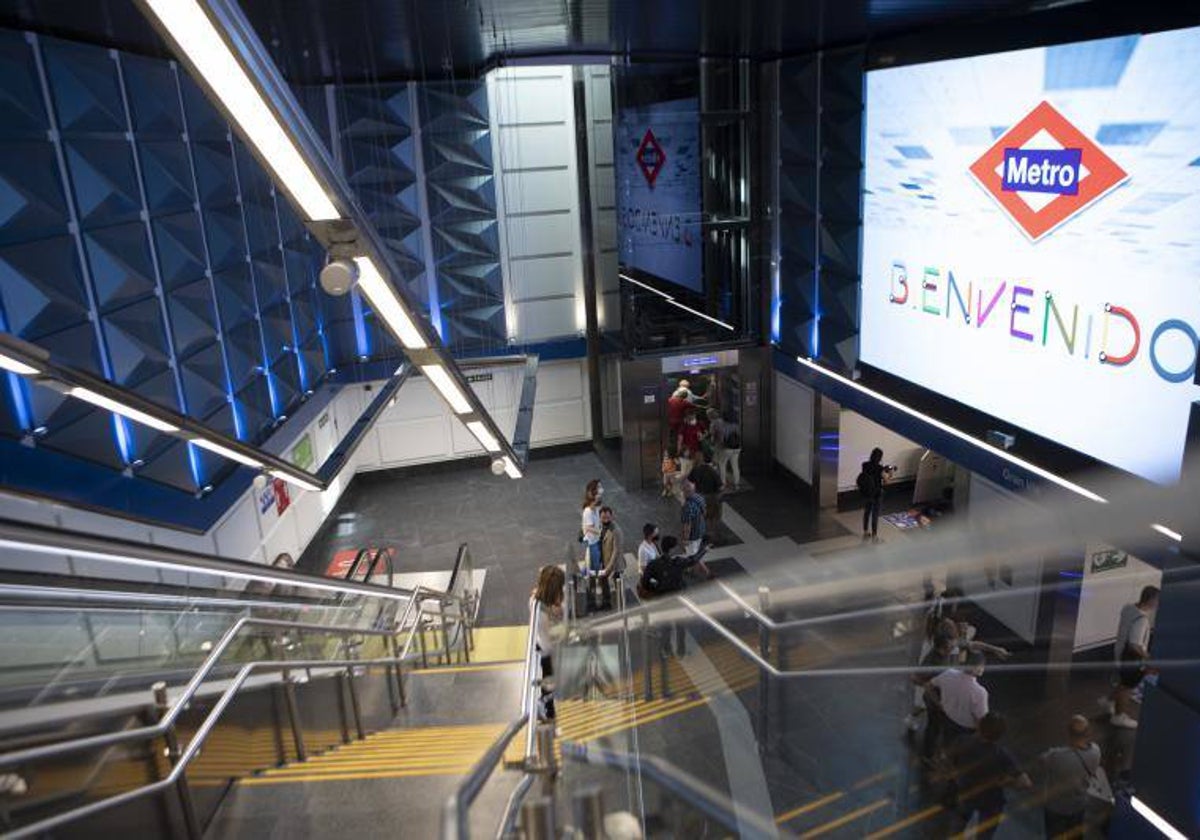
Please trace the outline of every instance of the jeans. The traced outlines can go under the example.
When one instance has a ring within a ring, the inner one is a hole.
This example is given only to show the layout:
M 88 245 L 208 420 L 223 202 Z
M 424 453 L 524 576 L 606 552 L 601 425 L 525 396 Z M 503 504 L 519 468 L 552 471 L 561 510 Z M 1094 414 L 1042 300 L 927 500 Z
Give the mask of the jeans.
M 880 512 L 881 498 L 864 499 L 863 518 L 863 534 L 869 533 L 873 536 L 877 535 L 879 514 Z
M 586 553 L 585 557 L 588 571 L 593 573 L 600 571 L 603 567 L 600 542 L 597 541 L 592 543 L 586 543 Z

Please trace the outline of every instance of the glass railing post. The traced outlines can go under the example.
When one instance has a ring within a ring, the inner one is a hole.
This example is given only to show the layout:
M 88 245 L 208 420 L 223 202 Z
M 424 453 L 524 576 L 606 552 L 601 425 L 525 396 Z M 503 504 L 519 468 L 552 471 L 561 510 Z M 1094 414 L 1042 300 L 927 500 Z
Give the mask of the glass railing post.
M 525 800 L 521 809 L 521 825 L 522 837 L 526 840 L 556 840 L 557 835 L 556 830 L 553 803 L 549 797 L 539 797 Z
M 758 717 L 758 738 L 760 749 L 765 750 L 769 749 L 770 740 L 768 736 L 770 676 L 766 668 L 759 668 Z M 759 652 L 764 662 L 770 662 L 770 629 L 765 623 L 759 622 Z M 759 586 L 758 591 L 759 607 L 763 615 L 767 615 L 770 608 L 770 589 L 766 586 Z
M 644 699 L 648 702 L 653 699 L 652 680 L 652 670 L 649 622 L 649 616 L 648 612 L 643 612 L 643 623 L 641 635 L 642 643 L 642 668 L 644 684 Z
M 187 835 L 190 840 L 200 840 L 202 835 L 185 773 L 181 773 L 176 784 L 176 789 Z M 170 707 L 166 682 L 156 682 L 151 687 L 158 719 L 163 719 Z M 177 764 L 182 754 L 175 727 L 173 723 L 163 735 L 167 746 L 167 756 L 172 767 Z

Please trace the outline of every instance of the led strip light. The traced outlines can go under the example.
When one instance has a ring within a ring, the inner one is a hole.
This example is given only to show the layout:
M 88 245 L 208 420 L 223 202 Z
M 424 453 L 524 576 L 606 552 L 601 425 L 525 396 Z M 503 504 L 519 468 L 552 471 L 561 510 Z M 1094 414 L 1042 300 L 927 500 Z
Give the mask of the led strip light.
M 1187 836 L 1176 828 L 1136 796 L 1132 796 L 1130 802 L 1134 810 L 1164 835 L 1172 840 L 1187 840 Z
M 1027 461 L 1016 457 L 1002 450 L 994 449 L 976 438 L 943 422 L 877 392 L 867 388 L 841 375 L 827 369 L 806 358 L 797 357 L 797 362 L 813 371 L 838 382 L 936 428 L 1044 479 L 1094 502 L 1107 503 L 1106 499 L 1091 491 Z
M 734 326 L 694 309 L 679 302 L 672 296 L 660 290 L 633 278 L 623 273 L 619 273 L 619 277 L 660 297 L 668 303 L 678 308 L 730 331 L 736 331 Z

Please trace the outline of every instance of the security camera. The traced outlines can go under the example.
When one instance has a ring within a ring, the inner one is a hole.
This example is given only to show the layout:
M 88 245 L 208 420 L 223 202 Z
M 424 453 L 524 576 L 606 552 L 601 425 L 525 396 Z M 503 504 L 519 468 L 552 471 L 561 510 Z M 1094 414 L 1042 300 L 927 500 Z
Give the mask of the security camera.
M 353 260 L 346 258 L 337 258 L 329 261 L 322 269 L 320 273 L 320 283 L 325 292 L 333 296 L 342 296 L 350 290 L 358 279 L 358 268 Z

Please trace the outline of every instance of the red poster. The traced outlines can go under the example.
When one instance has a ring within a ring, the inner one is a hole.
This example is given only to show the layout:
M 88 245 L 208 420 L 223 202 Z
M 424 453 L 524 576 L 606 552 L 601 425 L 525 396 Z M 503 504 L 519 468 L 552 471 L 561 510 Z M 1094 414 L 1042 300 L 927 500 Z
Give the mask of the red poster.
M 276 478 L 273 483 L 277 514 L 282 515 L 290 505 L 290 498 L 287 485 L 283 480 Z
M 349 571 L 358 553 L 358 549 L 345 549 L 335 553 L 332 560 L 326 570 L 326 576 L 343 580 Z

